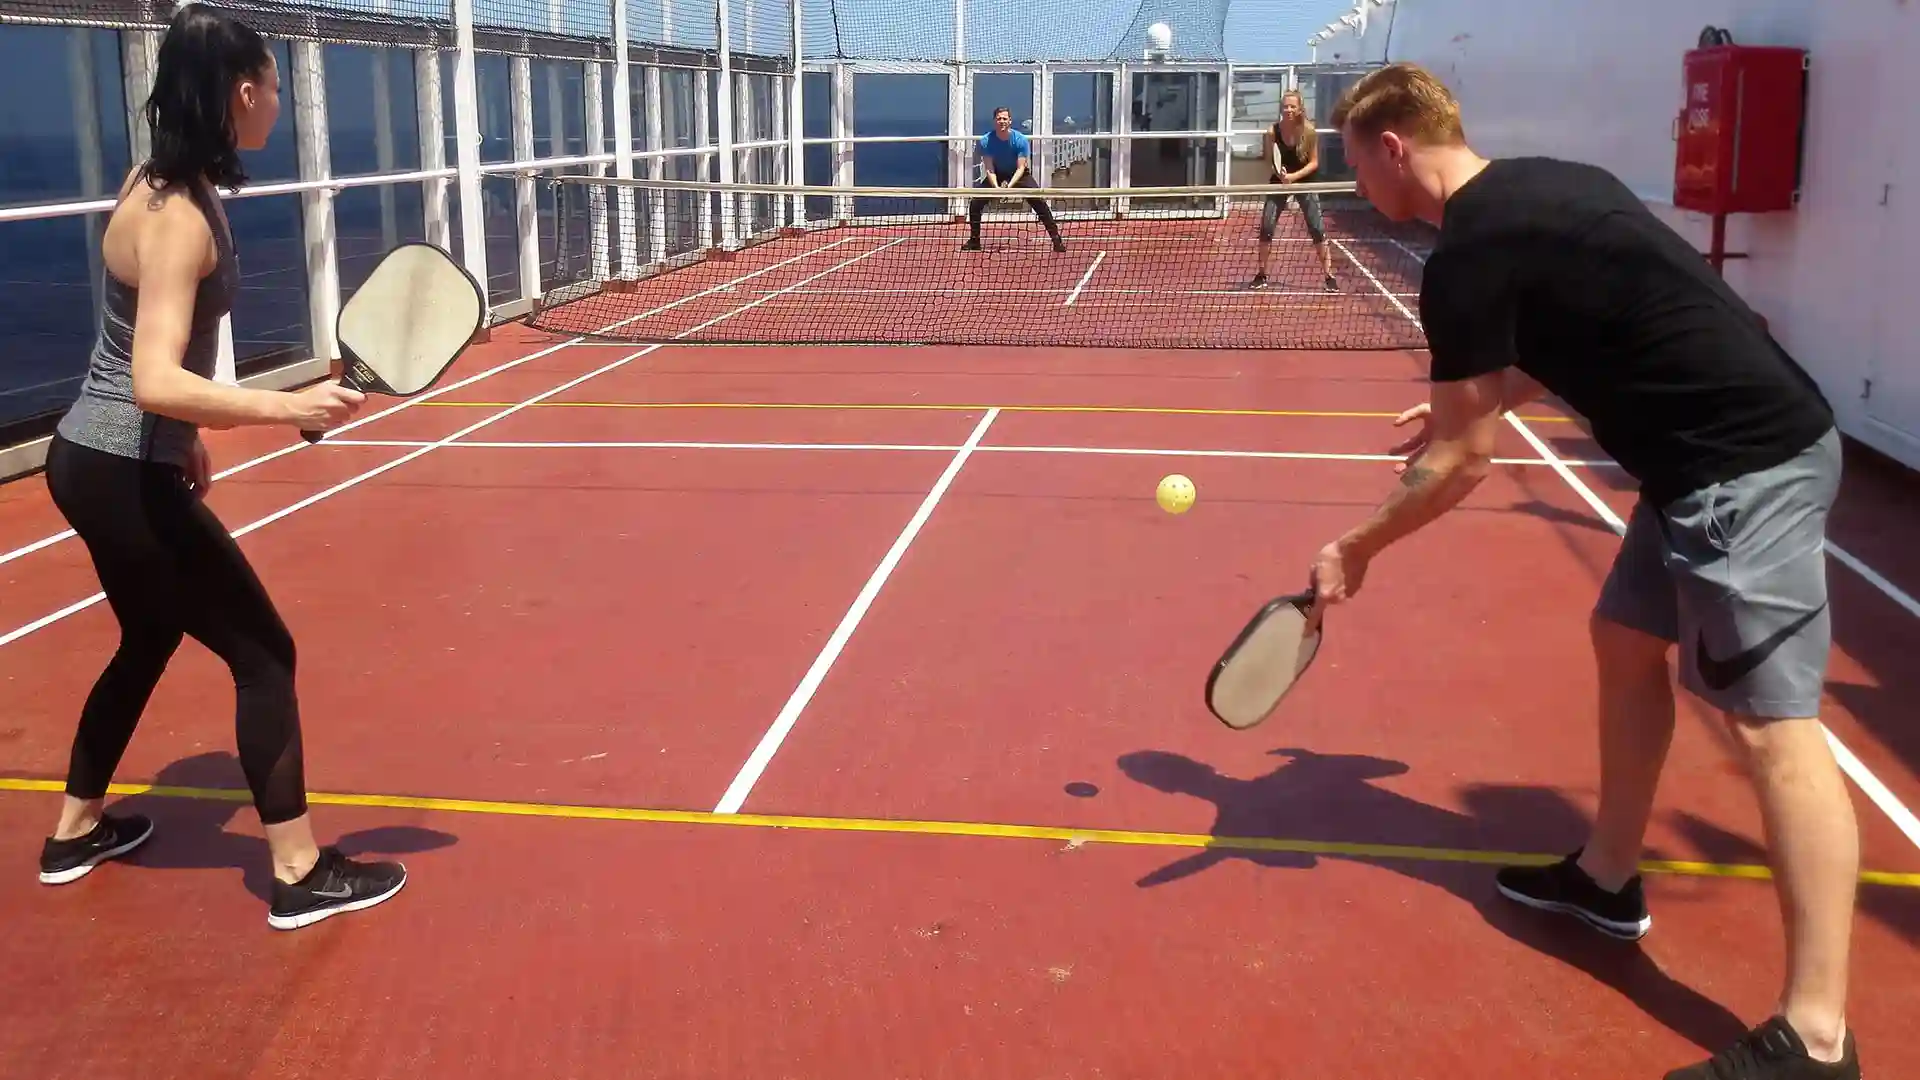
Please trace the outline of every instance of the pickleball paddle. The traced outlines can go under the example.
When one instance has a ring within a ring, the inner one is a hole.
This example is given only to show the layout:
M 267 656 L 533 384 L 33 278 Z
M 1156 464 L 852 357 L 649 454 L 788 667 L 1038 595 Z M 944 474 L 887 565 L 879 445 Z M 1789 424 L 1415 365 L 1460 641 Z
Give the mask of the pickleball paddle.
M 484 291 L 471 274 L 439 246 L 412 241 L 392 249 L 342 307 L 336 324 L 344 368 L 341 384 L 360 392 L 407 398 L 426 391 L 460 357 L 482 327 L 488 313 Z M 320 442 L 323 431 L 301 431 L 308 443 Z

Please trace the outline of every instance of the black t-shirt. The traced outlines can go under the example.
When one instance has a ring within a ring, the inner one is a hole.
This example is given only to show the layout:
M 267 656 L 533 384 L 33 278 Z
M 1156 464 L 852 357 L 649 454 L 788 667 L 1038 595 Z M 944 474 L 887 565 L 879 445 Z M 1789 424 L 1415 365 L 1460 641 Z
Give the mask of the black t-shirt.
M 1792 458 L 1831 429 L 1834 415 L 1817 385 L 1775 341 L 1740 297 L 1685 240 L 1659 220 L 1626 186 L 1600 167 L 1542 158 L 1497 159 L 1448 198 L 1437 245 L 1425 266 L 1420 302 L 1434 382 L 1462 380 L 1516 366 L 1585 417 L 1602 448 L 1640 482 L 1643 494 L 1656 504 Z

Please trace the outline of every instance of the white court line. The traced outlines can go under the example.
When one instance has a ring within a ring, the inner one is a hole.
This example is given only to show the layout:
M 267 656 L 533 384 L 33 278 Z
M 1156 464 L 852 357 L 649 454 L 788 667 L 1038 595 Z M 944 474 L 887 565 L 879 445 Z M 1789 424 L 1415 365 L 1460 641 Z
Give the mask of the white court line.
M 235 539 L 450 443 L 464 435 L 480 429 L 606 372 L 616 369 L 664 346 L 654 344 L 489 416 L 446 437 L 423 446 L 390 462 L 366 471 L 231 532 Z M 104 600 L 104 592 L 97 592 L 91 596 L 0 636 L 0 648 Z M 886 244 L 841 261 L 828 269 L 796 282 L 794 289 L 893 246 Z M 682 337 L 749 310 L 777 293 L 732 309 L 680 333 Z
M 987 412 L 952 459 L 861 590 L 836 629 L 713 811 L 718 814 L 737 813 L 870 607 L 875 597 L 980 441 L 999 414 L 996 407 Z
M 1083 276 L 1064 302 L 1064 306 L 1072 306 L 1085 288 L 1108 253 L 1106 250 L 1100 250 Z
M 1824 722 L 1820 722 L 1821 730 L 1840 767 L 1915 846 L 1920 848 L 1920 821 L 1849 748 L 1845 746 Z M 1617 534 L 1625 535 L 1626 524 L 1603 499 L 1557 457 L 1551 448 L 1514 412 L 1506 411 L 1503 417 Z M 1920 616 L 1920 604 L 1856 558 L 1828 540 L 1825 547 L 1837 560 L 1862 573 L 1863 577 L 1911 613 Z M 1421 326 L 1419 319 L 1388 294 L 1395 304 L 1417 327 Z M 1379 282 L 1351 253 L 1343 250 L 1379 288 Z
M 564 449 L 679 449 L 692 450 L 903 451 L 953 453 L 963 447 L 957 445 L 890 443 L 813 443 L 662 441 L 587 441 L 571 442 L 467 441 L 452 445 L 453 449 L 553 450 Z M 343 441 L 342 445 L 405 447 L 420 444 L 401 440 L 368 440 L 351 442 Z
M 1329 295 L 1320 289 L 1266 289 L 1253 291 L 1243 288 L 1199 289 L 1179 290 L 1145 286 L 1113 286 L 1087 287 L 1083 285 L 1072 289 L 1063 286 L 1050 288 L 1039 287 L 981 288 L 955 286 L 906 288 L 832 288 L 810 289 L 798 294 L 800 298 L 851 296 L 891 297 L 898 296 L 1054 296 L 1073 290 L 1087 295 L 1139 295 L 1159 297 L 1228 296 L 1256 299 L 1275 296 L 1308 296 L 1325 297 Z M 1398 293 L 1404 297 L 1416 297 L 1418 293 Z
M 468 440 L 449 445 L 451 449 L 539 450 L 586 449 L 652 449 L 883 452 L 954 452 L 965 448 L 961 445 L 905 443 L 719 442 L 663 440 L 599 441 L 500 441 Z M 1394 462 L 1402 460 L 1400 455 L 1356 453 L 1270 451 L 1215 449 L 1013 445 L 1003 444 L 975 446 L 975 452 L 1107 456 L 1194 457 L 1235 459 Z M 1617 467 L 1611 460 L 1496 458 L 1492 462 L 1502 465 L 1544 467 L 1555 465 L 1598 468 Z M 406 448 L 430 445 L 427 440 L 341 440 L 340 445 Z
M 332 434 L 349 431 L 566 348 L 584 343 L 588 335 L 582 335 L 538 350 L 450 384 L 429 391 L 331 429 L 329 443 Z M 590 333 L 599 334 L 666 311 L 685 303 L 722 290 L 785 265 L 852 241 L 855 237 L 848 237 L 807 253 L 794 256 L 689 296 L 607 325 Z M 289 445 L 215 473 L 213 479 L 218 481 L 308 447 L 303 438 Z M 74 537 L 74 530 L 68 529 L 0 555 L 2 565 Z

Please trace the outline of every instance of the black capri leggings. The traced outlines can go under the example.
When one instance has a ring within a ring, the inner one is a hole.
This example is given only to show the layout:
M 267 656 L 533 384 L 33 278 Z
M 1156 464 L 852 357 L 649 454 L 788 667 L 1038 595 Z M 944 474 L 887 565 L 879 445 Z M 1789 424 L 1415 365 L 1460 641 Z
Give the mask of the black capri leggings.
M 235 680 L 237 749 L 261 822 L 271 825 L 299 818 L 307 809 L 295 683 L 295 646 L 275 607 L 229 532 L 194 492 L 179 467 L 99 452 L 55 436 L 49 446 L 45 472 L 53 501 L 86 546 L 121 631 L 121 643 L 85 701 L 71 755 L 66 793 L 80 799 L 102 799 L 154 688 L 185 635 L 189 634 L 228 664 Z

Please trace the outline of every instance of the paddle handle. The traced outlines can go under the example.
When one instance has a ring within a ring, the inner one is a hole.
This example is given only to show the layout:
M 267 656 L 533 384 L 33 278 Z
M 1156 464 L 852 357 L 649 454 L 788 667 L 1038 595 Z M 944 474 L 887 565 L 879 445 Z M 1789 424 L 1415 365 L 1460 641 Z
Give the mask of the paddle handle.
M 353 379 L 350 365 L 344 369 L 339 381 L 340 385 L 346 388 L 364 392 Z M 309 445 L 319 443 L 324 437 L 325 431 L 301 429 L 301 436 Z

